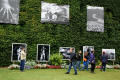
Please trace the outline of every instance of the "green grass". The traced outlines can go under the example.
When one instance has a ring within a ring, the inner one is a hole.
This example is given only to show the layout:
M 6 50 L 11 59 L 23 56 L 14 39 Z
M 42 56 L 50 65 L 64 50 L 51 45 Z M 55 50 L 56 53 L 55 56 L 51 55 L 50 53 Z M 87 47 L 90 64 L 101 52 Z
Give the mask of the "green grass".
M 78 72 L 78 75 L 73 75 L 74 72 L 73 69 L 72 69 L 70 74 L 63 74 L 68 70 L 64 69 L 37 69 L 25 70 L 25 72 L 21 72 L 18 70 L 9 70 L 6 68 L 0 68 L 0 80 L 120 80 L 120 70 L 111 70 L 109 69 L 105 72 L 101 72 L 98 70 L 94 71 L 96 72 L 96 74 L 92 74 L 88 71 L 84 71 Z

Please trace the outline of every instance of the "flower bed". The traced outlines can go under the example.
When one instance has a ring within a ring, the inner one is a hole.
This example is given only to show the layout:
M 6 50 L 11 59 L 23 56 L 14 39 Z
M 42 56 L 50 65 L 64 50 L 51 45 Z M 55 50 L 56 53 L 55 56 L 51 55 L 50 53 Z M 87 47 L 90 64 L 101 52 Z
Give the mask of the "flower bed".
M 11 70 L 15 69 L 19 69 L 20 67 L 20 66 L 16 64 L 13 64 L 11 65 L 7 68 Z
M 61 69 L 61 66 L 59 64 L 58 66 L 52 65 L 48 65 L 47 68 L 50 69 Z

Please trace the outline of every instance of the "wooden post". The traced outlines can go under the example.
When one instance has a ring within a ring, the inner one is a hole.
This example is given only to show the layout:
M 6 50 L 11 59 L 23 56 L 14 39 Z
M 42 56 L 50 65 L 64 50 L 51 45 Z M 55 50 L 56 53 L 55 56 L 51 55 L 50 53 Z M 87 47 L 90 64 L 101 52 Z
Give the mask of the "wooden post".
M 13 63 L 14 64 L 15 64 L 14 60 Z
M 40 62 L 37 63 L 40 64 Z
M 114 59 L 113 61 L 113 67 L 114 65 Z

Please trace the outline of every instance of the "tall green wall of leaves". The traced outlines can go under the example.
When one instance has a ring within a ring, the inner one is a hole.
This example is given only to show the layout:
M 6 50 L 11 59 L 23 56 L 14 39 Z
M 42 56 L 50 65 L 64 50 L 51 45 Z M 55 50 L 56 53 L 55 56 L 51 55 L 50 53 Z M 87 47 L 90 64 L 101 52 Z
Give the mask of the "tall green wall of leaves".
M 31 59 L 36 60 L 36 56 L 37 44 L 50 44 L 51 48 L 51 54 L 56 53 L 59 51 L 59 47 L 67 47 L 71 46 L 76 48 L 76 51 L 80 49 L 82 50 L 82 46 L 86 45 L 91 46 L 95 46 L 96 61 L 101 53 L 101 49 L 104 48 L 112 48 L 116 49 L 116 63 L 120 63 L 120 1 L 118 0 L 45 0 L 43 1 L 65 5 L 68 4 L 70 5 L 70 25 L 53 24 L 47 23 L 42 24 L 40 21 L 41 21 L 41 1 L 43 0 L 20 0 L 20 16 L 19 25 L 4 24 L 0 24 L 0 66 L 6 66 L 10 64 L 11 64 L 11 57 L 12 43 L 27 43 L 28 47 L 27 61 L 29 59 Z M 105 31 L 104 33 L 94 32 L 87 32 L 86 29 L 86 23 L 87 13 L 86 5 L 97 6 L 99 6 L 104 7 L 105 11 Z

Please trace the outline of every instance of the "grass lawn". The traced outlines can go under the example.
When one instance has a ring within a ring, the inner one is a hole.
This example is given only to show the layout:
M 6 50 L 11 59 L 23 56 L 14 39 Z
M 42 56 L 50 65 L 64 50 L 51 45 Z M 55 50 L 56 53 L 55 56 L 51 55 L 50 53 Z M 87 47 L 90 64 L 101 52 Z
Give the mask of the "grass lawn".
M 72 69 L 70 74 L 63 74 L 68 70 L 64 69 L 37 69 L 25 70 L 25 72 L 21 72 L 18 70 L 9 70 L 6 68 L 0 68 L 0 80 L 120 80 L 120 70 L 117 70 L 109 69 L 105 72 L 100 72 L 99 70 L 95 70 L 96 74 L 92 74 L 88 71 L 80 71 L 79 70 L 78 75 L 73 75 L 74 72 L 73 69 Z

